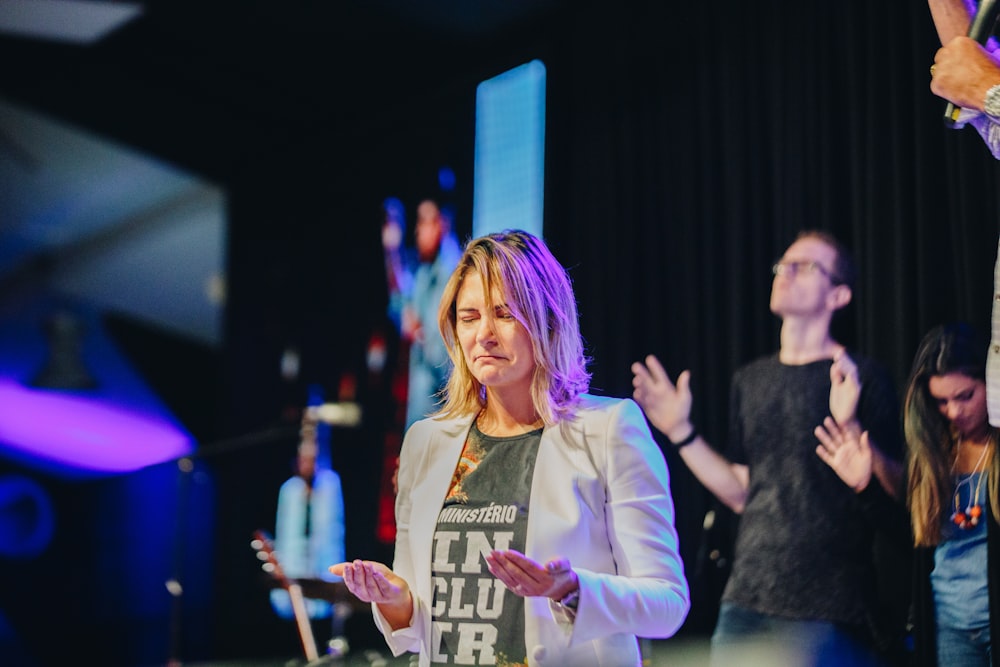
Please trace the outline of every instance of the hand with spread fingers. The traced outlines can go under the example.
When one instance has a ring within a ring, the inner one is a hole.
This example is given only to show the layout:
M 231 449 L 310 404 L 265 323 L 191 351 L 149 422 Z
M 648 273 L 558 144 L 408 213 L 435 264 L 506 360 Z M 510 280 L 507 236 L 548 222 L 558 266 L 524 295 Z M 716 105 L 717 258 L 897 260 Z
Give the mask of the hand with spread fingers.
M 645 364 L 636 361 L 631 367 L 633 374 L 633 398 L 640 406 L 652 424 L 671 439 L 682 438 L 691 431 L 689 420 L 692 403 L 692 394 L 690 388 L 690 372 L 685 370 L 678 376 L 676 385 L 672 382 L 659 360 L 653 355 L 648 355 L 645 360 Z
M 489 570 L 512 592 L 523 597 L 546 597 L 558 601 L 579 587 L 578 577 L 571 568 L 569 560 L 564 558 L 556 558 L 543 565 L 514 550 L 495 550 L 484 556 Z
M 834 470 L 841 479 L 856 492 L 860 492 L 868 486 L 872 475 L 872 451 L 867 430 L 863 432 L 854 424 L 842 426 L 828 416 L 822 425 L 816 427 L 815 434 L 820 442 L 816 449 L 817 455 Z

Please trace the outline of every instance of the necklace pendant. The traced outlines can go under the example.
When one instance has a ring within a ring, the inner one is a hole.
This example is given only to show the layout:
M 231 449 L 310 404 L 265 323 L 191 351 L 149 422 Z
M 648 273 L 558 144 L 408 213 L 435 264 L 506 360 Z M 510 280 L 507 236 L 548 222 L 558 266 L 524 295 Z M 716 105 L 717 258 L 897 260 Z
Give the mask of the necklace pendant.
M 969 530 L 978 525 L 980 517 L 982 513 L 982 507 L 979 505 L 973 505 L 964 512 L 956 511 L 951 516 L 951 521 L 960 528 L 965 530 Z
M 978 504 L 968 508 L 968 514 L 969 518 L 966 525 L 962 527 L 969 529 L 978 525 L 982 511 L 982 507 Z
M 970 530 L 978 525 L 984 507 L 976 502 L 980 497 L 980 491 L 983 483 L 987 476 L 986 465 L 986 455 L 993 442 L 989 442 L 983 449 L 971 473 L 955 477 L 956 483 L 954 491 L 954 505 L 955 511 L 951 516 L 951 521 L 964 530 Z M 968 485 L 970 494 L 967 507 L 965 512 L 960 511 L 960 499 L 962 486 Z M 958 455 L 963 441 L 959 437 L 951 470 L 953 475 L 955 474 L 955 464 L 958 460 Z M 972 481 L 978 474 L 974 489 Z

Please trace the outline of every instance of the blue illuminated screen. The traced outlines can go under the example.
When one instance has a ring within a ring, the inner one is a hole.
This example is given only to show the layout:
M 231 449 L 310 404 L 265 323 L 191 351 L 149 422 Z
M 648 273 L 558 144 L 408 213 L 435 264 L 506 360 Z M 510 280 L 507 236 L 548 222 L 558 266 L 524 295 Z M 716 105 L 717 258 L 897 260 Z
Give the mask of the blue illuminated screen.
M 480 83 L 476 92 L 476 119 L 473 204 L 473 236 L 477 237 L 487 233 L 509 228 L 519 228 L 541 237 L 543 224 L 545 107 L 546 68 L 540 60 L 534 60 Z

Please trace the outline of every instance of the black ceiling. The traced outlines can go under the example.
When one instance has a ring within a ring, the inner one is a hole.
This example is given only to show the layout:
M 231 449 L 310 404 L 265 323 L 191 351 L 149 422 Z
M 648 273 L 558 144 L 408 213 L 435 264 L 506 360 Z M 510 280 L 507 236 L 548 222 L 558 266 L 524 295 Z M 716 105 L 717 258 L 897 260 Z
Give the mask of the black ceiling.
M 137 147 L 215 179 L 225 175 L 235 144 L 245 140 L 247 126 L 272 128 L 278 134 L 288 123 L 350 126 L 355 118 L 370 118 L 417 97 L 428 86 L 443 85 L 458 72 L 484 60 L 490 52 L 513 45 L 557 16 L 564 0 L 508 0 L 489 2 L 442 0 L 415 3 L 402 0 L 308 2 L 227 0 L 205 2 L 158 0 L 145 4 L 144 14 L 94 45 L 82 46 L 0 35 L 0 96 Z
M 165 196 L 184 199 L 199 179 L 226 191 L 236 182 L 252 188 L 285 170 L 327 178 L 347 177 L 357 185 L 361 159 L 384 177 L 383 156 L 369 147 L 395 140 L 403 162 L 427 146 L 470 134 L 454 110 L 427 109 L 428 100 L 454 99 L 447 88 L 460 88 L 469 100 L 475 83 L 535 56 L 534 45 L 560 33 L 559 23 L 582 6 L 562 0 L 503 0 L 471 2 L 462 0 L 329 0 L 147 0 L 139 16 L 94 43 L 80 44 L 2 32 L 3 19 L 26 6 L 43 6 L 50 0 L 0 0 L 0 153 L 0 293 L 19 278 L 44 279 L 34 268 L 73 258 L 94 238 L 105 238 L 152 217 L 146 212 L 162 210 Z M 150 171 L 174 170 L 192 178 L 189 190 L 149 187 Z M 442 155 L 454 155 L 455 146 L 441 148 Z M 263 167 L 268 174 L 247 173 Z

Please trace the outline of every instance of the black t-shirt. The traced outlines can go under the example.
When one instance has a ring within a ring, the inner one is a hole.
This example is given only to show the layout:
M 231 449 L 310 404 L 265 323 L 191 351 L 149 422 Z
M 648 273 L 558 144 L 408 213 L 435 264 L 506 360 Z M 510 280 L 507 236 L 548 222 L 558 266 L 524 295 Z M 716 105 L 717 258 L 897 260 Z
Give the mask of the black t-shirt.
M 813 430 L 829 415 L 830 359 L 790 367 L 772 356 L 748 364 L 734 375 L 730 400 L 729 459 L 749 466 L 749 490 L 744 512 L 740 516 L 732 570 L 722 599 L 765 614 L 795 619 L 810 619 L 864 625 L 871 601 L 874 578 L 872 553 L 874 528 L 855 494 L 815 452 L 818 442 Z M 896 396 L 887 374 L 867 359 L 855 357 L 863 387 L 857 414 L 863 428 L 869 430 L 871 438 L 889 457 L 900 458 L 901 446 Z

